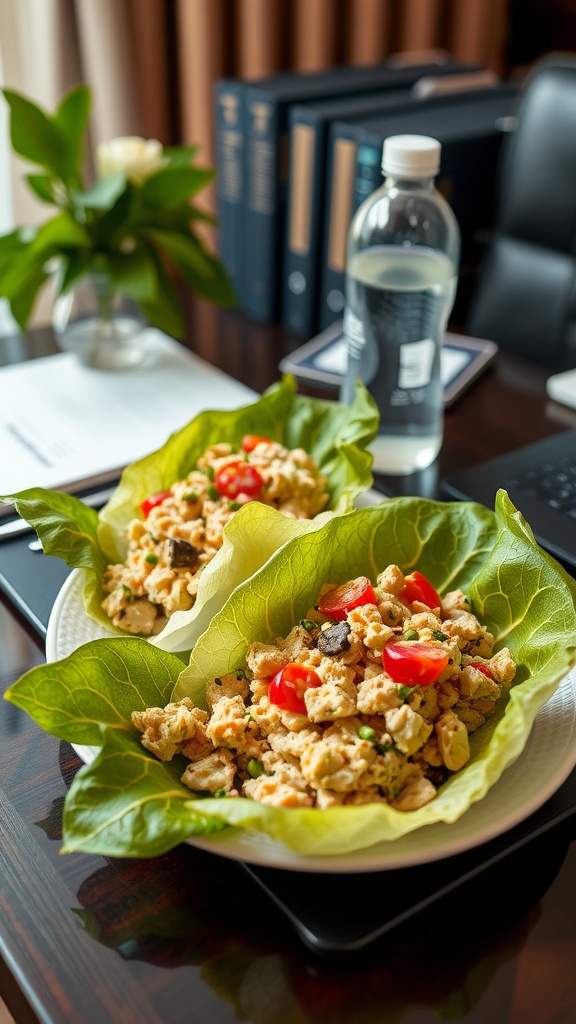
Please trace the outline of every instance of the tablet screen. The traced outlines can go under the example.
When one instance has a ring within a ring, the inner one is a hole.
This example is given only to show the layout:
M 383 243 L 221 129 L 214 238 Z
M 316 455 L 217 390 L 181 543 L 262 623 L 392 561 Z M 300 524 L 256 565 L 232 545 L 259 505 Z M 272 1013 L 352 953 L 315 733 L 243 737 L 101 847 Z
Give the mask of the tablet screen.
M 346 341 L 342 334 L 342 321 L 338 322 L 282 360 L 279 365 L 281 372 L 291 373 L 303 380 L 339 387 L 345 374 L 347 361 Z M 444 390 L 444 405 L 450 405 L 494 358 L 497 351 L 497 345 L 490 340 L 471 338 L 447 332 L 445 337 L 441 355 L 441 377 Z

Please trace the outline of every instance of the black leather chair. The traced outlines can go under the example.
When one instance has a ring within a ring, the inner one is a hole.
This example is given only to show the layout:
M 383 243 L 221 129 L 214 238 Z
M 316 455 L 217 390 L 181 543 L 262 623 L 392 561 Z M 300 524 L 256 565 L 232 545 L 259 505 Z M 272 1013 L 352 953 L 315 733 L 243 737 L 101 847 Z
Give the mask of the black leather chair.
M 472 296 L 465 327 L 469 334 L 493 339 L 505 350 L 556 371 L 576 366 L 576 54 L 555 54 L 539 60 L 522 85 L 515 110 L 516 128 L 503 139 L 497 174 L 497 203 L 493 230 Z

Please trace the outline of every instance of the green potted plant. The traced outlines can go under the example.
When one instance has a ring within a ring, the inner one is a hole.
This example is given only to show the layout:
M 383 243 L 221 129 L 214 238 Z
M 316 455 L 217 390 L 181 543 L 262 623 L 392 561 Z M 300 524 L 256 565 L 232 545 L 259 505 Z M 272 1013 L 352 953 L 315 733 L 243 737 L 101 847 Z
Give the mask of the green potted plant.
M 213 180 L 215 170 L 194 165 L 197 147 L 164 148 L 158 141 L 129 136 L 100 143 L 95 154 L 95 180 L 85 186 L 86 138 L 91 101 L 91 90 L 83 84 L 67 93 L 53 114 L 47 113 L 21 94 L 7 89 L 1 90 L 10 108 L 10 134 L 13 151 L 36 167 L 25 179 L 35 196 L 54 209 L 54 214 L 38 227 L 20 227 L 0 237 L 0 296 L 8 300 L 14 320 L 25 330 L 39 292 L 50 277 L 55 285 L 54 326 L 62 348 L 71 347 L 76 307 L 89 295 L 93 310 L 83 307 L 80 358 L 96 365 L 128 365 L 140 358 L 129 345 L 133 326 L 140 330 L 145 322 L 180 340 L 184 334 L 184 321 L 176 284 L 180 279 L 195 295 L 221 305 L 235 305 L 234 291 L 220 259 L 208 250 L 197 230 L 199 223 L 214 221 L 192 201 Z M 120 308 L 128 302 L 132 310 Z

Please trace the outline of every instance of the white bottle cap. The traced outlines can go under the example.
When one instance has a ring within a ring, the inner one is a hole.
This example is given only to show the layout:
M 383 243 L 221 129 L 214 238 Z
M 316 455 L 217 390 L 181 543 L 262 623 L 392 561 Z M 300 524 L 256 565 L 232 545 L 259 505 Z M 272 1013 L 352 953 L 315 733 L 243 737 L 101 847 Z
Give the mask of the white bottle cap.
M 438 140 L 427 136 L 415 135 L 397 135 L 386 138 L 383 145 L 382 160 L 382 170 L 384 174 L 413 179 L 435 176 L 438 172 L 440 164 L 441 145 Z

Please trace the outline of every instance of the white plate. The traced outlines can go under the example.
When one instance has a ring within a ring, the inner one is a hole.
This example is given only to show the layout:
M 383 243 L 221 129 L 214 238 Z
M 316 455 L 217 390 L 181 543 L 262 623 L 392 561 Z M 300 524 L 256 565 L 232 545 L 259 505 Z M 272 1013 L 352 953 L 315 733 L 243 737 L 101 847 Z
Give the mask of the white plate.
M 392 842 L 385 842 L 345 855 L 314 857 L 299 854 L 259 832 L 231 827 L 213 836 L 192 838 L 187 842 L 210 853 L 255 865 L 303 872 L 358 873 L 410 867 L 445 858 L 473 848 L 508 831 L 543 805 L 566 779 L 576 764 L 576 668 L 564 678 L 556 692 L 538 714 L 525 748 L 515 763 L 509 767 L 484 798 L 474 805 L 453 824 L 438 823 L 420 828 Z M 79 756 L 88 763 L 94 758 L 98 748 L 73 745 Z
M 308 857 L 292 851 L 264 834 L 245 829 L 228 828 L 216 835 L 189 839 L 191 845 L 227 858 L 262 866 L 309 872 L 357 873 L 400 868 L 421 864 L 454 855 L 474 847 L 506 832 L 543 805 L 566 779 L 576 764 L 576 668 L 564 678 L 555 694 L 538 713 L 528 741 L 521 755 L 483 799 L 474 805 L 457 821 L 451 824 L 438 823 L 421 828 L 392 842 L 381 843 L 350 854 L 330 857 Z M 82 602 L 83 576 L 80 570 L 74 570 L 65 582 L 55 603 L 48 626 L 46 645 L 47 661 L 60 660 L 88 641 L 112 635 L 85 613 Z M 73 745 L 80 757 L 89 763 L 95 755 L 96 748 Z M 360 501 L 374 504 L 366 494 Z M 382 500 L 382 495 L 372 492 L 376 501 Z

